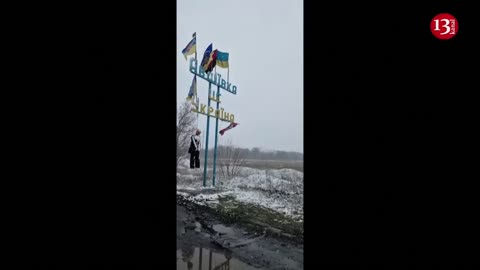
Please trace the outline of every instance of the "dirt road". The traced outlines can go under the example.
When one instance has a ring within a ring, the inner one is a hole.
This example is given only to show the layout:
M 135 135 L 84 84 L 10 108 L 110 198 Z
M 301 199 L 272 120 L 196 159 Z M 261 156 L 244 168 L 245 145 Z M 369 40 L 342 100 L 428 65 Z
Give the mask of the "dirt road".
M 217 215 L 196 205 L 183 202 L 177 203 L 177 270 L 184 269 L 230 269 L 234 270 L 245 269 L 303 269 L 303 243 L 296 243 L 290 240 L 276 238 L 265 232 L 248 230 L 237 225 L 226 225 L 222 223 Z

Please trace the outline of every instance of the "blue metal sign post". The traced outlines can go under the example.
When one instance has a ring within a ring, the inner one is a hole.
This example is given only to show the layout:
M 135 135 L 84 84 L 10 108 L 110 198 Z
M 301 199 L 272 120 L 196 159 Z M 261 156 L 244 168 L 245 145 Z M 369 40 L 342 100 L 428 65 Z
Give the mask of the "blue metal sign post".
M 208 156 L 209 129 L 210 125 L 210 117 L 216 118 L 215 129 L 214 155 L 212 183 L 215 187 L 216 173 L 217 145 L 218 139 L 218 121 L 230 122 L 234 122 L 234 115 L 223 111 L 223 108 L 219 109 L 220 97 L 220 89 L 223 89 L 228 92 L 236 95 L 237 87 L 229 82 L 222 79 L 220 74 L 206 73 L 201 66 L 198 66 L 197 58 L 190 58 L 190 72 L 209 82 L 208 97 L 208 103 L 206 107 L 204 104 L 197 103 L 197 107 L 191 110 L 197 113 L 203 114 L 207 116 L 206 138 L 205 147 L 204 174 L 203 172 L 203 186 L 206 187 Z M 212 95 L 212 84 L 217 86 L 217 92 Z M 211 100 L 217 102 L 215 110 L 211 106 Z
M 208 149 L 209 133 L 209 129 L 210 115 L 207 115 L 207 124 L 206 135 L 205 152 L 204 171 L 203 181 L 203 185 L 204 187 L 206 186 L 207 170 Z M 209 84 L 208 97 L 209 97 L 208 102 L 208 106 L 210 109 L 210 104 L 211 86 L 211 82 Z
M 217 150 L 218 132 L 218 118 L 217 116 L 216 121 L 215 135 L 214 154 L 213 173 L 212 183 L 214 187 L 215 186 L 216 174 L 216 168 Z M 216 107 L 217 112 L 219 110 L 220 96 L 220 88 L 221 87 L 217 86 Z

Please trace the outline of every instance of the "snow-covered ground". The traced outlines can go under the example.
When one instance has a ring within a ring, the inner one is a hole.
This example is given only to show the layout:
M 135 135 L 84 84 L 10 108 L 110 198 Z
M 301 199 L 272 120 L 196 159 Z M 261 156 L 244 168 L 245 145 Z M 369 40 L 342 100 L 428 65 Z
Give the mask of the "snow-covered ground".
M 216 186 L 212 188 L 211 177 L 207 177 L 207 187 L 203 187 L 203 162 L 200 169 L 189 169 L 189 159 L 184 159 L 180 164 L 177 170 L 177 194 L 187 199 L 199 204 L 210 205 L 214 206 L 218 201 L 219 197 L 226 196 L 231 196 L 240 202 L 253 204 L 273 210 L 298 219 L 303 220 L 303 172 L 297 171 L 292 169 L 264 170 L 244 167 L 240 169 L 239 174 L 235 177 L 227 179 L 223 178 L 218 167 L 217 168 Z M 212 168 L 208 168 L 209 175 L 212 175 Z

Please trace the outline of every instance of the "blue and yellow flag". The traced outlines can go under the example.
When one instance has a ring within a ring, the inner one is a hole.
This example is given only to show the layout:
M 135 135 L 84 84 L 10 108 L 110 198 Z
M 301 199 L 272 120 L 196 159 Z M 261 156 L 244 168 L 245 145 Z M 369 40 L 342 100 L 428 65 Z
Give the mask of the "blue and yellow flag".
M 217 49 L 216 64 L 216 65 L 222 68 L 229 68 L 229 65 L 228 60 L 229 54 L 224 52 L 218 51 Z
M 195 53 L 196 51 L 196 36 L 194 32 L 193 38 L 182 51 L 182 53 L 184 56 L 187 61 L 187 56 Z
M 192 82 L 188 95 L 186 99 L 189 101 L 194 101 L 193 98 L 195 96 L 197 96 L 197 86 L 196 75 L 195 75 Z

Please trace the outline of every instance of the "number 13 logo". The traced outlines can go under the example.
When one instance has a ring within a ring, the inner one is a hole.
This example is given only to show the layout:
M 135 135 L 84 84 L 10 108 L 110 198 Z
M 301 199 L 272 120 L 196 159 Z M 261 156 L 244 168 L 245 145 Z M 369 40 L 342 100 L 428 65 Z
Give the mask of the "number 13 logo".
M 432 20 L 430 24 L 430 28 L 433 35 L 438 38 L 444 40 L 449 39 L 456 35 L 458 31 L 458 23 L 455 17 L 447 13 L 443 13 L 436 15 Z

